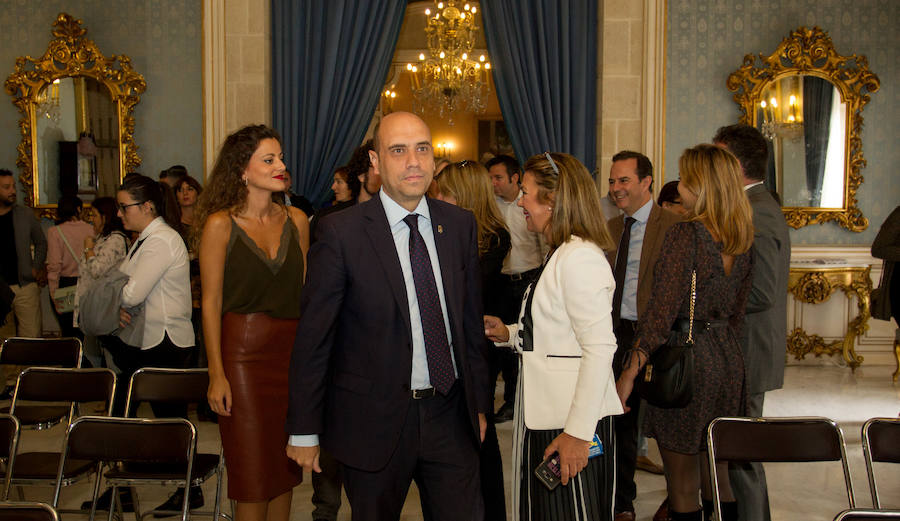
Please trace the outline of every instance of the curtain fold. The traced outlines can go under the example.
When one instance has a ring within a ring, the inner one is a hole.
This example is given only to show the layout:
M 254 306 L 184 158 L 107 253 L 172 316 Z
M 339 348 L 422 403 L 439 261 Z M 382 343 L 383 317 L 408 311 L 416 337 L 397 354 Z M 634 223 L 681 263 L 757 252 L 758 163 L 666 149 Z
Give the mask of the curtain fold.
M 493 67 L 493 75 L 504 120 L 514 148 L 520 160 L 545 151 L 570 153 L 583 162 L 589 171 L 593 172 L 596 160 L 597 0 L 486 0 L 481 3 L 485 36 Z
M 291 171 L 294 191 L 307 197 L 318 207 L 329 199 L 329 190 L 334 169 L 345 163 L 364 137 L 378 101 L 383 83 L 388 72 L 404 16 L 406 0 L 272 0 L 272 41 L 273 125 L 282 136 L 286 164 Z
M 832 84 L 826 80 L 806 75 L 803 79 L 803 109 L 806 175 L 807 187 L 810 193 L 810 207 L 818 207 L 821 201 L 829 137 L 833 94 L 834 88 Z

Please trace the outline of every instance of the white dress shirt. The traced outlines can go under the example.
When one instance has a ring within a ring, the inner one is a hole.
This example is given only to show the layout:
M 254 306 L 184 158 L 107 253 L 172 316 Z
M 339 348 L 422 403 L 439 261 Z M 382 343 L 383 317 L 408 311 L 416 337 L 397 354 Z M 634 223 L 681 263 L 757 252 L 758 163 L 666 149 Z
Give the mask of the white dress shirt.
M 517 206 L 517 203 L 522 196 L 521 190 L 516 198 L 510 202 L 496 195 L 497 203 L 511 237 L 511 248 L 503 262 L 501 273 L 508 275 L 523 273 L 541 266 L 548 249 L 541 234 L 528 231 L 523 209 Z
M 131 278 L 122 290 L 123 306 L 132 307 L 144 303 L 145 322 L 141 349 L 147 349 L 160 345 L 166 333 L 174 344 L 180 347 L 192 347 L 195 342 L 191 319 L 191 297 L 189 273 L 189 257 L 184 241 L 177 231 L 167 225 L 162 217 L 157 217 L 144 229 L 130 249 L 119 269 Z
M 652 198 L 631 216 L 636 220 L 631 227 L 627 262 L 622 297 L 620 318 L 633 321 L 638 321 L 637 306 L 637 300 L 638 282 L 643 242 L 646 227 L 653 204 Z

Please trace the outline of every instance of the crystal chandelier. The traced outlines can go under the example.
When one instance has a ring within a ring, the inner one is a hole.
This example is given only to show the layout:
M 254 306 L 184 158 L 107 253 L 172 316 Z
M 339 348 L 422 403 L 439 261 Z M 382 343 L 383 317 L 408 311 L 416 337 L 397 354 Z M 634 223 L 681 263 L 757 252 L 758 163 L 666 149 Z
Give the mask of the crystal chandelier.
M 475 44 L 477 31 L 476 16 L 477 8 L 467 3 L 461 10 L 454 0 L 437 3 L 437 11 L 432 15 L 431 9 L 426 9 L 426 33 L 429 57 L 422 53 L 417 64 L 407 63 L 407 70 L 411 75 L 413 109 L 423 115 L 426 110 L 437 112 L 441 118 L 447 118 L 452 125 L 452 114 L 460 110 L 482 113 L 485 109 L 490 86 L 490 64 L 482 54 L 477 60 L 470 57 Z
M 763 135 L 768 139 L 784 138 L 796 141 L 802 137 L 804 132 L 802 101 L 802 78 L 798 77 L 782 78 L 768 89 L 763 98 L 759 103 L 760 129 Z
M 39 94 L 37 98 L 37 115 L 45 117 L 53 122 L 53 126 L 57 126 L 61 120 L 60 107 L 60 97 L 59 93 L 60 79 L 55 79 L 50 86 L 44 88 Z

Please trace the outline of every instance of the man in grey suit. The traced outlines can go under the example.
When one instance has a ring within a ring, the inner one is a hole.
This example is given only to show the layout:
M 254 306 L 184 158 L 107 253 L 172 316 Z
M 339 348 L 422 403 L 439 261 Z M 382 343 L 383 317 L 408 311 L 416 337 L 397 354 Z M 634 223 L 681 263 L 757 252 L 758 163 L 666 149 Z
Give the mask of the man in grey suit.
M 31 208 L 16 204 L 16 188 L 13 174 L 8 170 L 0 169 L 0 276 L 15 294 L 12 304 L 12 310 L 4 320 L 0 316 L 0 340 L 13 336 L 41 337 L 40 287 L 46 283 L 46 272 L 44 268 L 47 250 L 47 240 Z M 5 394 L 6 377 L 18 374 L 18 369 L 7 366 L 6 371 L 0 379 L 0 400 Z
M 762 417 L 765 392 L 781 388 L 783 384 L 786 352 L 787 319 L 786 315 L 788 278 L 791 249 L 789 231 L 780 206 L 764 184 L 768 162 L 768 143 L 758 130 L 747 125 L 740 124 L 720 128 L 713 139 L 714 143 L 731 151 L 739 160 L 743 169 L 745 190 L 753 210 L 754 240 L 752 251 L 754 258 L 753 278 L 750 295 L 747 304 L 741 344 L 745 361 L 746 389 L 749 397 L 747 415 L 753 417 Z M 762 466 L 757 464 L 729 465 L 729 475 L 734 493 L 738 502 L 739 518 L 766 521 L 770 519 L 769 504 L 765 476 Z

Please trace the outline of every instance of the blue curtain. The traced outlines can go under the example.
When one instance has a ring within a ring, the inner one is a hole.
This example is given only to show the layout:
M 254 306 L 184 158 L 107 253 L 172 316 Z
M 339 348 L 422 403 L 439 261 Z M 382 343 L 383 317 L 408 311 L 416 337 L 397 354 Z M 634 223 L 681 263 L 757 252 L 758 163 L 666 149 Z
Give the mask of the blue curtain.
M 282 136 L 287 167 L 292 171 L 293 189 L 319 206 L 329 199 L 332 174 L 336 167 L 344 164 L 363 139 L 377 104 L 392 58 L 406 7 L 406 0 L 272 0 L 273 63 L 273 124 Z
M 504 120 L 514 148 L 520 160 L 544 151 L 567 152 L 580 159 L 592 173 L 595 165 L 596 142 L 597 22 L 597 0 L 486 0 L 481 3 L 485 36 L 493 68 L 493 75 Z
M 809 207 L 819 207 L 821 201 L 829 137 L 834 87 L 829 81 L 817 77 L 805 76 L 803 80 L 803 107 L 806 177 L 810 198 Z

